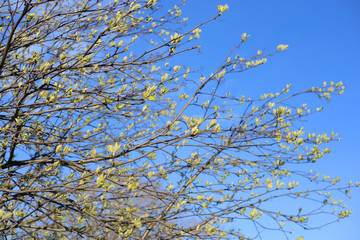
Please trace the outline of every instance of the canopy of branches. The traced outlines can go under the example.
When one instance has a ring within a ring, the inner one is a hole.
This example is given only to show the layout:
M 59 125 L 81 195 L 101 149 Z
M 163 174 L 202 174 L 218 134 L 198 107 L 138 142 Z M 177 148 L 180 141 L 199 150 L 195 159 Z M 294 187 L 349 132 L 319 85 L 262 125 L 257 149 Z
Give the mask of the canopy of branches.
M 311 216 L 327 213 L 324 224 L 346 217 L 351 213 L 342 202 L 334 199 L 332 194 L 339 191 L 348 195 L 351 185 L 337 185 L 339 179 L 303 170 L 303 165 L 315 162 L 331 151 L 320 145 L 337 139 L 335 134 L 309 133 L 297 125 L 300 120 L 321 109 L 311 109 L 305 104 L 293 105 L 293 98 L 299 95 L 311 94 L 330 100 L 331 95 L 342 94 L 344 85 L 332 82 L 297 93 L 291 93 L 289 84 L 278 93 L 268 93 L 256 98 L 220 91 L 222 81 L 230 73 L 240 73 L 266 63 L 268 56 L 287 49 L 288 45 L 280 45 L 272 52 L 264 53 L 260 51 L 252 57 L 239 56 L 238 47 L 245 44 L 249 35 L 243 34 L 239 44 L 211 75 L 201 77 L 188 66 L 177 64 L 173 57 L 186 52 L 197 51 L 196 40 L 200 37 L 202 24 L 210 24 L 228 10 L 228 5 L 218 5 L 218 14 L 196 26 L 187 26 L 181 11 L 182 1 L 176 6 L 168 6 L 169 2 L 124 0 L 75 1 L 71 0 L 11 0 L 0 2 L 0 140 L 0 233 L 4 238 L 15 239 L 254 239 L 265 229 L 282 231 L 285 237 L 295 225 L 311 229 Z M 301 203 L 312 201 L 312 209 L 302 210 Z M 285 201 L 290 204 L 287 208 L 272 203 Z

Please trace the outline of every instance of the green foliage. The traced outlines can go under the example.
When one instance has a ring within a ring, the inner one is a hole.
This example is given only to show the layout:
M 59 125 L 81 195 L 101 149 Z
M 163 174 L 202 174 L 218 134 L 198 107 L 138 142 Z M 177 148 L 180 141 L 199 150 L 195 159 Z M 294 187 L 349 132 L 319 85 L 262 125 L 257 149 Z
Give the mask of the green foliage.
M 333 82 L 298 93 L 290 93 L 290 83 L 280 93 L 267 93 L 255 99 L 243 96 L 219 93 L 221 82 L 231 73 L 239 73 L 266 63 L 268 56 L 286 50 L 288 45 L 280 44 L 274 52 L 264 53 L 260 51 L 248 59 L 235 54 L 239 46 L 247 41 L 250 35 L 244 33 L 238 47 L 234 49 L 213 74 L 196 79 L 196 73 L 187 66 L 176 65 L 172 57 L 188 51 L 199 49 L 193 42 L 200 38 L 201 26 L 220 17 L 230 7 L 218 5 L 218 15 L 193 28 L 185 26 L 179 5 L 167 9 L 155 0 L 141 1 L 55 1 L 5 1 L 1 3 L 0 50 L 0 123 L 0 233 L 8 238 L 29 239 L 214 239 L 254 238 L 257 231 L 248 233 L 242 229 L 243 223 L 250 222 L 263 229 L 272 228 L 289 234 L 294 225 L 305 227 L 311 226 L 311 217 L 326 212 L 334 218 L 324 220 L 330 222 L 347 217 L 351 212 L 342 201 L 334 199 L 333 194 L 339 191 L 348 195 L 351 188 L 359 185 L 340 186 L 338 177 L 321 176 L 311 171 L 302 170 L 300 166 L 317 161 L 331 151 L 321 145 L 336 140 L 336 135 L 309 133 L 298 127 L 299 121 L 323 108 L 311 109 L 305 104 L 296 106 L 290 104 L 298 95 L 313 94 L 329 101 L 331 96 L 343 94 L 344 84 Z M 274 201 L 294 201 L 295 213 L 293 208 L 282 209 L 270 204 Z M 312 209 L 303 210 L 298 206 L 307 201 L 314 201 Z

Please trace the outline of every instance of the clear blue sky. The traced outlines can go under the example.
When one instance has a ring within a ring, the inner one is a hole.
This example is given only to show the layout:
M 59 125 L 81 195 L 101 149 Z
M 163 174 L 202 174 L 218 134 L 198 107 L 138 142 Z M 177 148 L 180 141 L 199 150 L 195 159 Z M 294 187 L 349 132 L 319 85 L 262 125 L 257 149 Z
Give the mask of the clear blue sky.
M 360 1 L 356 0 L 320 0 L 312 1 L 308 0 L 300 1 L 278 0 L 232 0 L 228 1 L 210 0 L 195 0 L 187 2 L 187 6 L 183 10 L 183 15 L 189 17 L 189 27 L 211 17 L 217 13 L 216 4 L 228 4 L 230 8 L 219 20 L 204 27 L 199 42 L 202 46 L 202 53 L 186 60 L 189 64 L 205 67 L 204 73 L 212 72 L 240 39 L 243 32 L 252 35 L 241 50 L 243 54 L 249 56 L 256 53 L 257 49 L 270 52 L 274 50 L 278 44 L 289 44 L 289 50 L 270 58 L 265 65 L 239 75 L 234 79 L 228 79 L 223 87 L 231 87 L 233 93 L 257 96 L 263 93 L 282 89 L 288 83 L 293 83 L 293 91 L 304 90 L 317 85 L 321 85 L 323 81 L 343 81 L 346 86 L 345 94 L 339 97 L 335 97 L 328 105 L 313 98 L 308 100 L 312 103 L 323 104 L 325 108 L 324 112 L 310 117 L 308 122 L 303 124 L 309 129 L 319 132 L 330 132 L 334 129 L 344 140 L 330 145 L 332 153 L 314 165 L 313 169 L 326 174 L 343 177 L 344 181 L 352 180 L 360 182 L 360 158 L 358 152 L 360 148 L 360 129 L 359 125 L 360 113 Z M 337 240 L 341 239 L 352 240 L 360 240 L 360 191 L 356 188 L 353 192 L 353 199 L 347 201 L 349 208 L 354 211 L 351 217 L 335 224 L 325 227 L 320 230 L 300 232 L 298 235 L 304 236 L 306 240 Z

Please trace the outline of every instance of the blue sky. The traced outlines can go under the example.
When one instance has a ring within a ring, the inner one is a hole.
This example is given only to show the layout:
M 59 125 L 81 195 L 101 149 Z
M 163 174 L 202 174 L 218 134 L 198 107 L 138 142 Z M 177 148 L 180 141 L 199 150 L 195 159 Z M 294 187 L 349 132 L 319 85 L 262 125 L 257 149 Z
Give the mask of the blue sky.
M 202 1 L 201 0 L 188 1 L 187 5 L 183 10 L 183 16 L 189 17 L 189 26 L 199 23 L 217 14 L 216 4 L 228 4 L 230 8 L 219 20 L 203 27 L 199 43 L 202 47 L 202 53 L 187 59 L 187 63 L 199 67 L 204 67 L 204 73 L 209 73 L 215 70 L 221 61 L 238 42 L 241 38 L 241 34 L 245 32 L 251 35 L 246 44 L 242 46 L 240 53 L 248 56 L 255 55 L 258 49 L 268 52 L 275 50 L 278 44 L 289 44 L 289 50 L 268 59 L 268 63 L 255 69 L 243 73 L 232 79 L 228 78 L 222 87 L 233 89 L 232 93 L 241 95 L 258 96 L 262 93 L 281 90 L 287 83 L 293 83 L 293 91 L 301 91 L 321 84 L 325 81 L 343 81 L 346 86 L 346 91 L 342 96 L 336 97 L 328 104 L 322 102 L 315 98 L 305 99 L 305 102 L 324 106 L 325 110 L 321 113 L 312 116 L 304 125 L 309 130 L 314 130 L 319 133 L 324 132 L 338 132 L 343 141 L 330 144 L 332 153 L 312 167 L 316 170 L 326 174 L 343 177 L 345 183 L 350 180 L 360 181 L 360 167 L 358 151 L 360 147 L 360 129 L 358 122 L 360 115 L 360 77 L 360 2 L 356 0 L 318 0 L 314 1 L 256 0 L 231 0 L 227 1 L 211 0 Z M 298 234 L 309 240 L 317 239 L 336 240 L 340 239 L 353 240 L 360 240 L 360 190 L 353 189 L 353 199 L 347 201 L 349 208 L 354 211 L 351 217 L 340 222 L 314 231 L 303 231 Z

